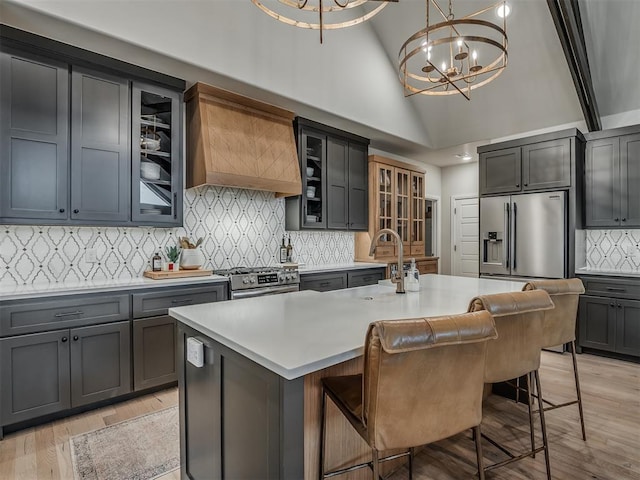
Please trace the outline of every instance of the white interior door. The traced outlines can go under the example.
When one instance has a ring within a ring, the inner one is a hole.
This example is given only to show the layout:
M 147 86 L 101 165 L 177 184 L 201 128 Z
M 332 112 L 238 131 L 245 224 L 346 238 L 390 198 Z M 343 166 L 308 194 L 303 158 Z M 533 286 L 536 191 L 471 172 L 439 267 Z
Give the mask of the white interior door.
M 479 273 L 479 206 L 477 197 L 454 197 L 452 200 L 452 220 L 451 225 L 453 226 L 452 239 L 452 275 L 474 277 L 478 277 Z

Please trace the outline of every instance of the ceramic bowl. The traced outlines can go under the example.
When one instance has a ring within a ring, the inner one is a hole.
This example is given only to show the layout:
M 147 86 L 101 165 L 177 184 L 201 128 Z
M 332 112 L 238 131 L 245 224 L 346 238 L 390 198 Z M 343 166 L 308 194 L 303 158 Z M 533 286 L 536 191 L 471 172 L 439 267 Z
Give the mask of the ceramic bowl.
M 307 197 L 315 197 L 316 187 L 312 186 L 308 186 L 307 189 Z
M 307 167 L 306 170 L 307 177 L 312 177 L 314 172 L 314 169 L 311 167 Z
M 141 176 L 148 180 L 160 180 L 160 167 L 158 164 L 151 162 L 141 162 L 140 167 Z

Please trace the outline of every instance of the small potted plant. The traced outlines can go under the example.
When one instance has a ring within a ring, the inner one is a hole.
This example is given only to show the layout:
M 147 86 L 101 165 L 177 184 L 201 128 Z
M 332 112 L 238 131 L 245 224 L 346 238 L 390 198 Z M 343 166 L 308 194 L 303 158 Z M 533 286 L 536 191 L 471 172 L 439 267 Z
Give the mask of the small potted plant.
M 202 244 L 204 238 L 199 238 L 195 244 L 191 242 L 188 237 L 180 237 L 179 241 L 182 248 L 182 253 L 180 257 L 180 269 L 191 270 L 200 269 L 205 262 L 204 256 L 198 247 Z
M 169 246 L 165 248 L 165 250 L 168 261 L 167 266 L 167 271 L 177 271 L 179 267 L 177 263 L 180 256 L 180 249 L 176 246 Z

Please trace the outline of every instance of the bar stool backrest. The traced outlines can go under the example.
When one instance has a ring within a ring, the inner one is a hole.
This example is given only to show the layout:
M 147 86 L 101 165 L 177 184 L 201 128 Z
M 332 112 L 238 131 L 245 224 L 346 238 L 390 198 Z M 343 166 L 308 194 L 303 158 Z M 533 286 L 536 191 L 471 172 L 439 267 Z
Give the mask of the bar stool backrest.
M 488 345 L 485 366 L 485 383 L 492 383 L 501 382 L 517 378 L 539 368 L 542 343 L 542 324 L 545 311 L 553 308 L 553 304 L 548 294 L 543 290 L 532 290 L 534 291 L 504 293 L 478 296 L 471 301 L 468 311 L 478 311 L 487 310 L 493 315 L 498 333 L 498 339 Z
M 575 340 L 576 319 L 579 299 L 579 295 L 584 293 L 584 287 L 582 281 L 576 277 L 572 279 L 544 280 L 529 281 L 522 290 L 528 291 L 531 290 L 544 290 L 549 294 L 555 306 L 553 310 L 545 311 L 543 323 L 543 332 L 542 347 L 545 348 L 564 344 Z
M 369 327 L 365 342 L 363 386 L 363 422 L 366 426 L 370 445 L 379 450 L 413 447 L 446 438 L 479 424 L 482 417 L 481 407 L 485 353 L 488 341 L 497 338 L 493 317 L 486 311 L 453 316 L 373 322 Z

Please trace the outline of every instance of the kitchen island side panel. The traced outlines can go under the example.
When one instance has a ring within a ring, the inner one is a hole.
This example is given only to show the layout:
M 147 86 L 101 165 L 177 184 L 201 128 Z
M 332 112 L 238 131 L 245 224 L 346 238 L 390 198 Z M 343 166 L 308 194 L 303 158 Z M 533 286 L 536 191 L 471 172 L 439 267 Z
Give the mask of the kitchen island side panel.
M 304 477 L 303 396 L 303 378 L 289 381 L 183 324 L 179 322 L 178 349 L 179 371 L 181 478 L 198 480 L 248 478 L 298 480 Z M 188 337 L 195 337 L 204 343 L 205 359 L 204 366 L 199 368 L 186 361 L 186 343 Z

